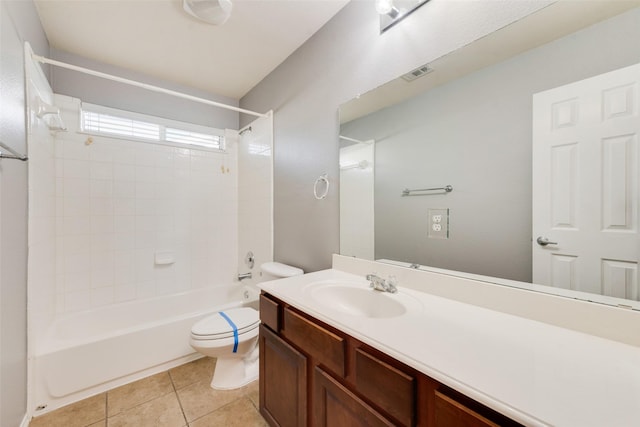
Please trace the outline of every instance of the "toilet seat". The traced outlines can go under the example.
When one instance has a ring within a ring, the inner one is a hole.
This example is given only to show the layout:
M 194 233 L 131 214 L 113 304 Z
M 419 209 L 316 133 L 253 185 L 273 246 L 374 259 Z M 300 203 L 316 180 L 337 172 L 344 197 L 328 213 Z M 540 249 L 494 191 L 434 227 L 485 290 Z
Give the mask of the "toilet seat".
M 232 326 L 227 319 L 220 314 L 222 312 L 218 312 L 199 321 L 193 325 L 191 332 L 192 339 L 197 340 L 215 340 L 233 337 L 235 334 Z M 260 321 L 258 312 L 252 308 L 244 307 L 222 311 L 233 323 L 237 329 L 238 336 L 251 332 L 258 328 Z

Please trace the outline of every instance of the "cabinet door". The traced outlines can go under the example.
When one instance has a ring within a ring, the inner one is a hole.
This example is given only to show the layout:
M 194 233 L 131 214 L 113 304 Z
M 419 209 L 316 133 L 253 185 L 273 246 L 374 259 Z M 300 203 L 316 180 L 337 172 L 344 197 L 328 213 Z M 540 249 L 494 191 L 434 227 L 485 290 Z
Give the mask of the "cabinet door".
M 363 427 L 394 426 L 392 422 L 388 420 L 321 369 L 317 366 L 314 370 L 313 419 L 312 426 L 317 427 L 334 427 L 338 426 Z
M 290 427 L 305 427 L 307 422 L 306 402 L 307 396 L 307 361 L 305 356 L 289 345 L 261 324 L 260 329 L 260 375 L 259 379 L 260 405 L 260 411 L 271 426 Z

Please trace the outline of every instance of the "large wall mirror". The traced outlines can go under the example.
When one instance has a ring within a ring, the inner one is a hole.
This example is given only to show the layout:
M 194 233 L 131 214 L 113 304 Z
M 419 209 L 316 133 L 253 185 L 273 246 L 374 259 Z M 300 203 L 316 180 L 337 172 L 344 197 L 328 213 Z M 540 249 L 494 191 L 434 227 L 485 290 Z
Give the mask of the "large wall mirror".
M 640 211 L 640 149 L 638 139 L 640 128 L 640 2 L 608 1 L 578 2 L 560 1 L 431 63 L 422 70 L 397 79 L 340 106 L 341 254 L 367 259 L 388 260 L 415 268 L 442 269 L 495 282 L 640 310 L 640 280 L 638 276 Z

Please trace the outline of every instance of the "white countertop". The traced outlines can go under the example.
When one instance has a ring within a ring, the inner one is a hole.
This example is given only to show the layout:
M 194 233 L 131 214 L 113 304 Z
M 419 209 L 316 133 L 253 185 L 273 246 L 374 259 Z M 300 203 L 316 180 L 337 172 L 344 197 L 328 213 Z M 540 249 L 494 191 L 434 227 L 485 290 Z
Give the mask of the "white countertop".
M 345 281 L 352 284 L 362 283 L 362 288 L 369 288 L 364 277 L 331 269 L 294 277 L 266 282 L 258 285 L 261 289 L 328 324 L 386 353 L 404 363 L 527 426 L 608 427 L 640 427 L 640 348 L 531 320 L 435 296 L 400 286 L 398 296 L 384 294 L 391 298 L 410 298 L 420 303 L 402 316 L 386 318 L 367 318 L 346 314 L 317 302 L 308 291 L 310 284 L 320 281 Z

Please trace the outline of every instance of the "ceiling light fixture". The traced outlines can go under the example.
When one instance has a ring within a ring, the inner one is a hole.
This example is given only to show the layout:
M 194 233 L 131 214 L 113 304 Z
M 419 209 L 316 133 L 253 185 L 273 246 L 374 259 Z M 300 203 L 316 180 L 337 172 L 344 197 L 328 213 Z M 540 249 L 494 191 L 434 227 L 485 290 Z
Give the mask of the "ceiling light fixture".
M 380 27 L 380 34 L 397 24 L 420 7 L 430 1 L 428 0 L 376 0 L 375 3 L 376 10 L 380 16 L 379 15 Z
M 183 7 L 186 12 L 198 19 L 213 25 L 222 25 L 228 20 L 231 14 L 232 8 L 231 0 L 183 0 Z
M 399 16 L 400 12 L 394 5 L 393 0 L 376 0 L 376 8 L 377 12 L 381 15 L 388 15 L 391 19 L 395 19 Z

